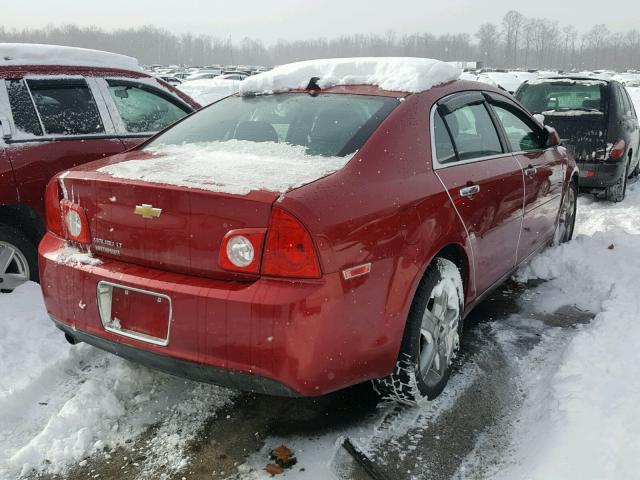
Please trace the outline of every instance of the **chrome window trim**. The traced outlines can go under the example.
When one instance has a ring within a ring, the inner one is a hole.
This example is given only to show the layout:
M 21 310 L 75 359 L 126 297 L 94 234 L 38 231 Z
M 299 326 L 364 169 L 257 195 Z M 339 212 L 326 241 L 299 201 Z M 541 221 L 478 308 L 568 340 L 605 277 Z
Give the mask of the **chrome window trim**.
M 104 127 L 105 133 L 107 135 L 115 135 L 116 131 L 112 117 L 108 109 L 102 92 L 98 84 L 98 78 L 94 77 L 84 77 L 91 92 L 95 102 Z
M 128 286 L 106 281 L 101 281 L 97 283 L 96 292 L 96 298 L 101 322 L 105 331 L 129 338 L 160 346 L 168 346 L 170 339 L 170 335 L 173 318 L 173 312 L 172 299 L 167 295 L 143 289 Z M 107 325 L 105 318 L 110 317 L 111 308 L 111 304 L 108 305 L 109 313 L 105 311 L 106 307 L 101 300 L 101 287 L 106 286 L 112 289 L 115 287 L 126 290 L 134 291 L 159 298 L 166 299 L 169 304 L 169 315 L 167 327 L 167 333 L 166 338 L 162 339 L 139 333 L 134 332 L 127 330 L 121 330 L 113 328 Z

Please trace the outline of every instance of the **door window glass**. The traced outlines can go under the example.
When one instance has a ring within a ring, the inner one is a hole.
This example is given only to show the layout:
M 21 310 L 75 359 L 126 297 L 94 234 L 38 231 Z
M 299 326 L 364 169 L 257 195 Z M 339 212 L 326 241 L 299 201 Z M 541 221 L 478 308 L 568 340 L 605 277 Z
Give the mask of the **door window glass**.
M 436 152 L 436 157 L 439 163 L 443 164 L 452 162 L 456 160 L 456 153 L 452 141 L 445 124 L 440 114 L 436 111 L 434 122 L 434 133 Z
M 104 127 L 96 104 L 90 90 L 85 81 L 81 80 L 74 81 L 46 80 L 28 80 L 27 82 L 32 95 L 46 134 L 51 135 L 87 135 L 104 133 Z
M 512 111 L 496 105 L 492 105 L 502 126 L 505 131 L 511 147 L 512 151 L 528 151 L 542 149 L 546 146 L 539 131 L 535 129 Z
M 466 160 L 495 155 L 503 153 L 499 138 L 488 112 L 484 104 L 467 105 L 452 112 L 446 115 L 445 120 L 449 128 L 459 155 L 459 160 Z
M 135 133 L 156 132 L 166 127 L 187 115 L 186 111 L 162 96 L 145 89 L 128 84 L 120 84 L 109 81 L 109 90 L 122 120 L 127 133 Z
M 6 86 L 15 127 L 19 135 L 31 135 L 42 136 L 42 129 L 36 111 L 27 88 L 22 80 L 6 80 Z

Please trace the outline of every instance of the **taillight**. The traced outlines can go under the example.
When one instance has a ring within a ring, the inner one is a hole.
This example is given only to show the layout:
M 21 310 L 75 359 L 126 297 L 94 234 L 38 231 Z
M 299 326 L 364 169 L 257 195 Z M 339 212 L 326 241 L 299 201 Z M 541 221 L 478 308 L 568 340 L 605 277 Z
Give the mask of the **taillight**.
M 61 195 L 59 182 L 58 178 L 53 178 L 47 185 L 45 193 L 45 214 L 47 229 L 51 232 L 61 237 L 64 237 L 64 233 L 61 206 Z
M 318 278 L 322 275 L 318 259 L 311 236 L 304 226 L 292 215 L 281 209 L 273 208 L 267 235 L 262 268 L 262 274 L 272 276 L 295 278 Z
M 78 205 L 67 200 L 62 200 L 60 204 L 62 208 L 62 217 L 67 240 L 68 239 L 80 243 L 87 244 L 91 244 L 91 237 L 87 217 L 83 208 Z
M 611 160 L 620 160 L 624 156 L 626 144 L 624 140 L 621 139 L 611 146 L 608 153 L 608 158 Z
M 233 230 L 227 233 L 222 242 L 219 255 L 219 265 L 226 270 L 249 273 L 259 273 L 266 228 L 253 228 L 251 229 L 245 229 Z

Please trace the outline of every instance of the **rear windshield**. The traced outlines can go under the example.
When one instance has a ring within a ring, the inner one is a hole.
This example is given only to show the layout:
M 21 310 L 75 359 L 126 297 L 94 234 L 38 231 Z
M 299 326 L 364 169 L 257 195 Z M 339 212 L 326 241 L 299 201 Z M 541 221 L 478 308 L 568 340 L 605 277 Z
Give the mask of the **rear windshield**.
M 313 96 L 306 93 L 287 93 L 249 97 L 233 96 L 216 103 L 191 116 L 151 141 L 144 148 L 173 145 L 234 140 L 281 143 L 305 147 L 308 154 L 332 157 L 349 155 L 360 149 L 372 133 L 398 104 L 399 99 L 386 97 L 342 94 L 320 94 Z
M 557 112 L 568 111 L 605 112 L 605 83 L 595 81 L 580 81 L 562 80 L 549 82 L 525 84 L 517 94 L 518 99 L 531 113 Z

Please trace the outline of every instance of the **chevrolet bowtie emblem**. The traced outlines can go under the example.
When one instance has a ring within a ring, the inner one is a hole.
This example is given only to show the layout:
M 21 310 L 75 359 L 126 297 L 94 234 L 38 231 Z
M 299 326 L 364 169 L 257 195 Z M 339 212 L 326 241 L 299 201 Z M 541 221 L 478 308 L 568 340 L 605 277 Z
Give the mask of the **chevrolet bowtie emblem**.
M 151 205 L 145 204 L 135 206 L 134 213 L 141 216 L 146 219 L 159 218 L 163 210 L 159 208 L 155 208 Z

